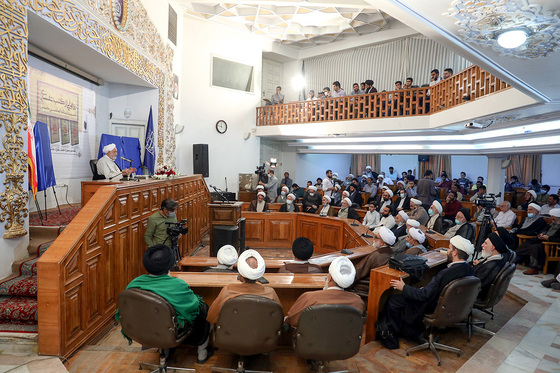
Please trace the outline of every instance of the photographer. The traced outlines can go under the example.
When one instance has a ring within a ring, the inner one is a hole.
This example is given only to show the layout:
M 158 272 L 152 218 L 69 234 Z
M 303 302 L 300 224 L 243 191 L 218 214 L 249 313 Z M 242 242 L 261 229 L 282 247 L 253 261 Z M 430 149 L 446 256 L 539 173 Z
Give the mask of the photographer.
M 166 198 L 162 203 L 159 211 L 156 212 L 148 218 L 147 225 L 144 236 L 144 240 L 149 248 L 157 244 L 164 244 L 171 246 L 170 238 L 167 232 L 168 223 L 177 223 L 175 212 L 179 203 L 170 198 Z

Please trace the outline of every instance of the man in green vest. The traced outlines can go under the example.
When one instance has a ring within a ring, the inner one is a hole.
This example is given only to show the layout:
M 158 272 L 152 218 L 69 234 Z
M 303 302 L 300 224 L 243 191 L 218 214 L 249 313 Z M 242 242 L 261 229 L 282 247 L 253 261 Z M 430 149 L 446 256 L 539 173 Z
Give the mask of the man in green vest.
M 167 232 L 168 225 L 165 223 L 177 223 L 177 218 L 175 213 L 179 203 L 170 198 L 167 198 L 162 202 L 160 210 L 151 215 L 148 219 L 144 237 L 147 247 L 151 247 L 158 244 L 165 244 L 171 247 L 171 240 Z

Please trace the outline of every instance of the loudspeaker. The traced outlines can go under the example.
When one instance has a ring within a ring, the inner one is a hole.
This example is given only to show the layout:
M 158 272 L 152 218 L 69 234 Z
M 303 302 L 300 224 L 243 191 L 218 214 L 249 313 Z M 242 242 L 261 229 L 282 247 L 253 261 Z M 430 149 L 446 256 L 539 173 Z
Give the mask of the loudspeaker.
M 193 174 L 202 174 L 203 177 L 209 177 L 209 172 L 208 149 L 208 144 L 193 144 Z
M 238 226 L 229 226 L 215 225 L 213 231 L 212 248 L 211 256 L 215 257 L 220 248 L 225 245 L 229 244 L 233 246 L 237 249 L 239 248 L 239 235 L 238 237 L 239 230 Z
M 430 158 L 430 156 L 428 155 L 418 155 L 418 161 L 421 162 L 428 162 Z

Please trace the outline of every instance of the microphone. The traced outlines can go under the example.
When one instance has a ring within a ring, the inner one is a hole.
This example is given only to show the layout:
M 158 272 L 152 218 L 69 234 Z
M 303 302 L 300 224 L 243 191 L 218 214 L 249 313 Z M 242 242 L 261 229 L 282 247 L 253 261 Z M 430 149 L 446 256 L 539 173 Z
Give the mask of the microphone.
M 133 160 L 125 158 L 121 156 L 120 159 L 126 161 L 131 162 L 129 163 L 133 163 Z
M 346 243 L 343 250 L 341 250 L 341 253 L 344 254 L 353 254 L 353 252 L 352 251 L 347 249 L 348 244 L 356 240 L 361 237 L 368 238 L 373 238 L 373 236 L 369 234 L 365 233 L 362 233 L 362 234 L 354 238 Z
M 351 223 L 351 226 L 358 226 L 361 225 L 356 222 L 356 219 L 353 220 L 355 221 Z

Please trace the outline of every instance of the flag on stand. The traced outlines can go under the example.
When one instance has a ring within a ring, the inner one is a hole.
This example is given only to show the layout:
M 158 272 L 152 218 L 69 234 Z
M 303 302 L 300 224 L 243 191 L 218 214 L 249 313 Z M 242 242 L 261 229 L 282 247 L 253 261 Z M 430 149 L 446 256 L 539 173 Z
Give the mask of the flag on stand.
M 36 156 L 35 139 L 33 131 L 33 126 L 31 118 L 30 106 L 28 101 L 28 127 L 27 131 L 28 143 L 28 152 L 27 150 L 28 158 L 28 166 L 29 188 L 33 194 L 33 198 L 34 200 L 37 193 L 37 188 L 38 186 L 37 179 Z
M 149 171 L 152 176 L 155 170 L 155 144 L 153 126 L 152 107 L 150 107 L 146 133 L 145 144 L 145 149 L 144 160 L 143 164 Z
M 35 140 L 37 175 L 37 190 L 40 191 L 46 190 L 48 187 L 52 187 L 56 185 L 55 176 L 50 146 L 49 131 L 47 124 L 37 121 L 33 129 Z

